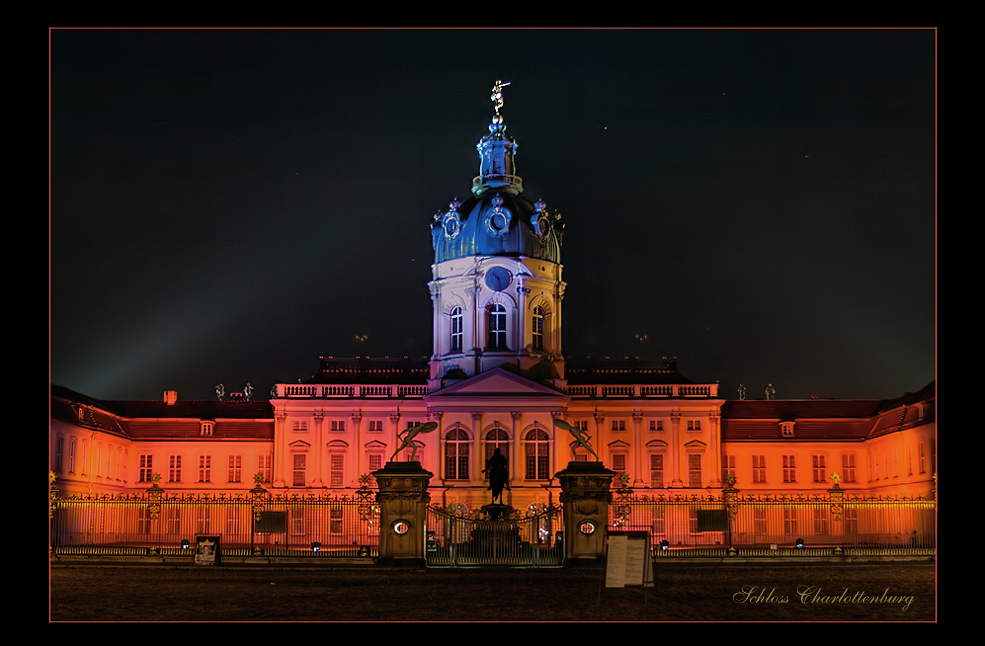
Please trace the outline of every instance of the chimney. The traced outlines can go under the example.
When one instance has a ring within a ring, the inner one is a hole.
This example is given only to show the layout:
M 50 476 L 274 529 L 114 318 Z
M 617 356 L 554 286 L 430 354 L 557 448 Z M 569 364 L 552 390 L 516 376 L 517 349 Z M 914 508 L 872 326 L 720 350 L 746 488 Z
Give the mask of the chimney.
M 164 402 L 168 405 L 174 405 L 177 400 L 177 391 L 170 390 L 168 391 L 164 391 Z

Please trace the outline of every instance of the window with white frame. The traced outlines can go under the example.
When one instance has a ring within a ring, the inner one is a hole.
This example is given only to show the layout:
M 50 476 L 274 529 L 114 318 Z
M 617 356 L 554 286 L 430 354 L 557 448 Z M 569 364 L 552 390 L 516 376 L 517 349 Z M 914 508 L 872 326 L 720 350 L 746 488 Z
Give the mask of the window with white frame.
M 230 455 L 228 459 L 229 460 L 228 469 L 228 477 L 227 481 L 230 483 L 238 483 L 242 482 L 242 456 L 238 455 Z
M 293 420 L 293 432 L 307 432 L 308 428 L 308 424 L 307 420 Z
M 687 431 L 701 431 L 701 420 L 687 420 Z
M 151 482 L 153 473 L 153 456 L 149 454 L 141 454 L 139 457 L 139 461 L 138 482 Z
M 211 455 L 199 455 L 199 465 L 198 482 L 203 483 L 207 483 L 211 482 Z
M 202 436 L 212 436 L 214 429 L 214 422 L 209 420 L 203 420 L 200 424 L 200 432 Z
M 181 505 L 169 504 L 165 509 L 165 517 L 166 531 L 169 536 L 174 537 L 180 536 L 181 520 Z
M 549 469 L 549 435 L 541 429 L 532 429 L 525 435 L 525 477 L 529 480 L 546 480 L 550 478 Z
M 460 428 L 453 428 L 445 435 L 445 478 L 451 480 L 469 480 L 469 438 L 467 432 Z
M 463 349 L 463 315 L 461 307 L 456 307 L 452 309 L 450 316 L 450 352 L 461 352 Z
M 262 482 L 266 483 L 270 483 L 272 479 L 272 456 L 268 454 L 262 454 L 258 456 L 258 470 L 257 472 L 261 477 Z
M 663 536 L 666 534 L 665 521 L 665 508 L 662 506 L 653 506 L 651 512 L 651 516 L 653 532 L 654 536 Z
M 755 483 L 766 483 L 766 455 L 752 455 L 753 481 Z
M 793 535 L 798 533 L 797 518 L 797 507 L 783 507 L 784 521 L 784 533 L 788 535 Z
M 345 432 L 345 420 L 333 420 L 331 423 L 331 431 L 336 432 Z
M 615 486 L 622 486 L 621 477 L 627 473 L 627 455 L 624 453 L 612 453 L 612 468 L 617 474 L 615 478 L 613 478 L 612 484 Z
M 826 506 L 819 506 L 814 506 L 814 534 L 820 536 L 824 536 L 828 534 L 828 510 Z
M 301 536 L 305 534 L 305 521 L 304 508 L 299 506 L 293 508 L 290 510 L 291 530 L 292 535 Z
M 69 473 L 74 473 L 76 466 L 76 456 L 77 442 L 76 438 L 72 437 L 69 442 L 69 452 L 68 469 Z
M 61 472 L 63 467 L 64 438 L 63 436 L 59 436 L 56 438 L 55 455 L 55 471 Z
M 649 420 L 649 430 L 653 432 L 663 431 L 663 424 L 662 420 Z
M 688 454 L 688 465 L 689 487 L 702 487 L 702 479 L 701 454 Z
M 330 534 L 342 534 L 343 532 L 344 511 L 342 506 L 334 506 L 330 509 L 329 530 Z
M 842 478 L 845 483 L 856 483 L 856 471 L 855 454 L 842 454 Z
M 796 464 L 795 455 L 782 455 L 783 469 L 783 483 L 796 483 Z
M 376 471 L 382 468 L 383 464 L 383 454 L 377 453 L 370 453 L 368 456 L 368 465 L 370 472 Z
M 151 534 L 151 512 L 147 505 L 141 505 L 138 509 L 138 534 Z
M 757 537 L 764 537 L 767 533 L 767 509 L 763 506 L 756 506 L 753 510 L 754 532 Z
M 500 450 L 501 454 L 505 457 L 509 456 L 509 436 L 505 430 L 497 427 L 492 429 L 486 433 L 485 440 L 485 464 L 488 464 L 488 460 L 495 454 L 496 449 Z M 484 479 L 489 479 L 489 472 L 484 472 Z
M 545 318 L 544 311 L 540 306 L 533 308 L 532 321 L 532 346 L 534 350 L 544 350 L 544 322 Z
M 207 534 L 211 533 L 211 521 L 212 507 L 209 505 L 197 505 L 197 521 L 196 530 L 198 534 Z M 221 518 L 219 522 L 221 523 Z
M 812 455 L 812 481 L 815 483 L 826 483 L 826 475 L 825 456 L 821 454 Z
M 626 425 L 625 420 L 613 420 L 611 423 L 611 431 L 626 431 Z
M 307 485 L 306 470 L 306 454 L 302 453 L 295 453 L 293 456 L 293 477 L 292 482 L 294 487 L 303 487 Z
M 340 488 L 344 487 L 344 454 L 340 453 L 332 453 L 330 456 L 330 487 L 335 488 Z
M 234 537 L 238 537 L 240 531 L 241 523 L 240 524 L 241 511 L 239 507 L 235 506 L 231 506 L 226 508 L 226 526 L 224 539 L 228 541 Z
M 181 482 L 182 459 L 182 455 L 169 455 L 168 482 L 175 483 Z
M 736 476 L 736 455 L 727 455 L 725 463 L 725 476 L 732 476 L 733 480 Z
M 369 429 L 368 427 L 369 432 L 383 432 L 383 420 L 370 420 L 369 423 Z
M 492 350 L 507 350 L 507 311 L 504 305 L 498 303 L 492 305 L 488 311 L 488 348 Z

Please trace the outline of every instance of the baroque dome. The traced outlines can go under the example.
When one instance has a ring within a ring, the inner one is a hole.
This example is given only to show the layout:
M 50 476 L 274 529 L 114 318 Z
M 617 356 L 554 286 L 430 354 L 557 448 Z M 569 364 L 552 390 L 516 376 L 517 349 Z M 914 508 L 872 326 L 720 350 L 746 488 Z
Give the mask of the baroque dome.
M 480 158 L 479 174 L 473 181 L 472 196 L 460 204 L 457 199 L 449 203 L 447 210 L 437 212 L 431 227 L 436 263 L 475 255 L 537 258 L 559 264 L 563 227 L 560 214 L 549 212 L 543 200 L 533 203 L 522 196 L 522 180 L 515 174 L 514 155 L 518 144 L 505 133 L 506 125 L 498 110 L 502 107 L 501 86 L 498 82 L 492 98 L 496 103 L 496 112 L 489 126 L 489 135 L 484 136 L 476 146 Z

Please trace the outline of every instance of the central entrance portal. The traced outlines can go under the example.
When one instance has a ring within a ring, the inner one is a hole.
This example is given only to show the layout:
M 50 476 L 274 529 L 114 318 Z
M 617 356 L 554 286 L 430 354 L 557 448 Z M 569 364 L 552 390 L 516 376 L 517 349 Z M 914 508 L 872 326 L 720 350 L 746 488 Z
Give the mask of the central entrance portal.
M 564 552 L 562 541 L 562 517 L 560 508 L 538 504 L 525 515 L 519 517 L 512 508 L 502 505 L 489 505 L 477 516 L 458 515 L 444 508 L 428 506 L 426 526 L 426 561 L 428 566 L 440 567 L 505 565 L 518 566 L 557 567 L 562 564 Z

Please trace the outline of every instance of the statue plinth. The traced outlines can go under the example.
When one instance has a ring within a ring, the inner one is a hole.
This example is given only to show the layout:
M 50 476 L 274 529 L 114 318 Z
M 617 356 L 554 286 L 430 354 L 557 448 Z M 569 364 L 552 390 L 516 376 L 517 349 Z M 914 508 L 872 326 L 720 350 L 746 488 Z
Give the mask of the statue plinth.
M 572 560 L 592 560 L 601 559 L 604 553 L 606 530 L 608 523 L 608 507 L 612 500 L 611 486 L 612 480 L 618 473 L 605 467 L 601 462 L 583 462 L 573 461 L 568 463 L 567 468 L 554 475 L 560 482 L 562 490 L 560 500 L 564 508 L 565 546 L 565 558 Z
M 418 461 L 405 462 L 388 462 L 383 468 L 373 472 L 379 490 L 375 498 L 380 507 L 380 531 L 379 556 L 381 561 L 399 564 L 421 565 L 425 558 L 425 530 L 426 508 L 430 500 L 428 486 L 433 474 L 423 469 Z

